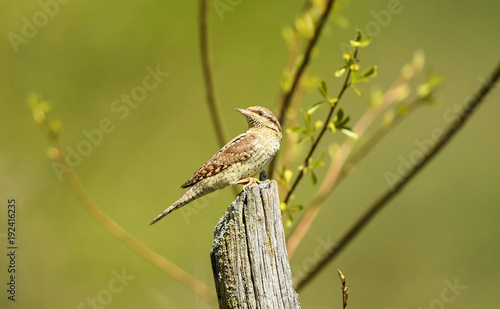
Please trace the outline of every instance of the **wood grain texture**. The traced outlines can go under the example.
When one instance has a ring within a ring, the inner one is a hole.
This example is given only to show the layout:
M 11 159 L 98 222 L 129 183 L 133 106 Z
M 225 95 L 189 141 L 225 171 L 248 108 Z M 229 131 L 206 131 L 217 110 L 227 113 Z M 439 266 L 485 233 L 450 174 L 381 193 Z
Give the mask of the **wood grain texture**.
M 253 185 L 246 190 L 240 193 L 216 226 L 214 232 L 214 239 L 211 254 L 211 259 L 215 282 L 220 308 L 301 308 L 297 294 L 294 289 L 291 272 L 286 249 L 285 238 L 280 210 L 277 186 L 275 181 L 266 181 L 259 185 Z

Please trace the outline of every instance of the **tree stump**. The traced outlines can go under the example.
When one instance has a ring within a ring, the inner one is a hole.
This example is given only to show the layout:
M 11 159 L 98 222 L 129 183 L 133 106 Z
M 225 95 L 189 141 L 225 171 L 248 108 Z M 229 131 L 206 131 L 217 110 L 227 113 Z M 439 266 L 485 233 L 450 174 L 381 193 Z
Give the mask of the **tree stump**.
M 294 289 L 286 248 L 285 236 L 282 221 L 277 186 L 276 182 L 267 180 L 259 185 L 253 185 L 240 193 L 214 229 L 214 239 L 211 254 L 212 266 L 217 294 L 220 308 L 301 308 L 297 294 Z

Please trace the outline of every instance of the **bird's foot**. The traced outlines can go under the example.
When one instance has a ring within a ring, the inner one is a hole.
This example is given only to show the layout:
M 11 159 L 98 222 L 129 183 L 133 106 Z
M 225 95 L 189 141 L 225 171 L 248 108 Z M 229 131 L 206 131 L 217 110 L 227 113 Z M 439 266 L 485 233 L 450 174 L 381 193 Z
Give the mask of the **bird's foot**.
M 250 186 L 255 183 L 259 184 L 262 182 L 256 178 L 250 177 L 248 178 L 241 179 L 236 182 L 236 184 L 246 184 L 243 186 L 243 190 L 244 190 Z

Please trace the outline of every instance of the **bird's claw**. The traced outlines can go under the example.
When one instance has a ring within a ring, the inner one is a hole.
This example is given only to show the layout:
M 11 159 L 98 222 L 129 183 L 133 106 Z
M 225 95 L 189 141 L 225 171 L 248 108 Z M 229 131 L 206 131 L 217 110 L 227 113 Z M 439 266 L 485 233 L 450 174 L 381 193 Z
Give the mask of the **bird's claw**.
M 241 179 L 236 182 L 236 184 L 246 184 L 243 186 L 243 190 L 247 189 L 250 186 L 255 183 L 259 184 L 262 182 L 256 178 L 250 177 L 248 178 Z

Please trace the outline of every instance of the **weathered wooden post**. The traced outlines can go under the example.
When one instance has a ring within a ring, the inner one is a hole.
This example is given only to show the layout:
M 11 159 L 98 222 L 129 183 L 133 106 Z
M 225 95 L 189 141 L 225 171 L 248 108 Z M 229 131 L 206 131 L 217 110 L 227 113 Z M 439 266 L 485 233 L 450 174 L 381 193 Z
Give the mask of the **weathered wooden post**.
M 218 298 L 220 308 L 301 308 L 297 294 L 294 289 L 290 267 L 288 259 L 276 182 L 268 180 L 259 185 L 253 185 L 239 194 L 216 226 L 214 232 L 214 239 L 211 254 L 212 266 Z

